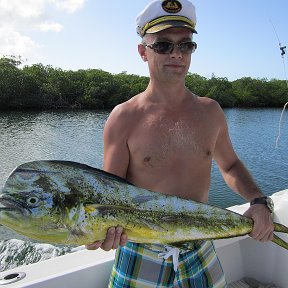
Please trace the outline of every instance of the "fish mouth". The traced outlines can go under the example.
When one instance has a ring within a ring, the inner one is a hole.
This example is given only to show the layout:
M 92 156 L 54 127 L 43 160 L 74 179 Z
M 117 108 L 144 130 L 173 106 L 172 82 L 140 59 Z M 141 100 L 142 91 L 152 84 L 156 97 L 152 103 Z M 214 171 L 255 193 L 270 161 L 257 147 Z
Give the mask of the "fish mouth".
M 10 211 L 17 212 L 23 214 L 27 214 L 27 209 L 21 205 L 22 204 L 18 202 L 13 199 L 7 195 L 2 194 L 1 196 L 0 194 L 0 212 L 5 211 Z

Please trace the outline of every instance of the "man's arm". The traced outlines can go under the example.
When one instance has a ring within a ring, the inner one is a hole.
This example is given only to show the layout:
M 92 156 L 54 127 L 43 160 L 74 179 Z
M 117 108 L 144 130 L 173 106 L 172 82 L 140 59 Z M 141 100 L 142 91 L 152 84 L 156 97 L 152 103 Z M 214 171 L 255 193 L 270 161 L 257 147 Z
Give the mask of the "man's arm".
M 224 113 L 221 110 L 220 115 L 220 127 L 214 153 L 214 158 L 222 174 L 225 181 L 232 190 L 240 194 L 244 198 L 249 201 L 253 200 L 255 198 L 264 196 L 256 184 L 251 175 L 234 151 L 229 135 Z M 265 242 L 273 239 L 273 224 L 271 214 L 268 208 L 262 204 L 255 204 L 246 211 L 244 215 L 253 219 L 254 222 L 253 232 L 249 235 L 256 240 Z
M 111 113 L 105 125 L 104 132 L 104 160 L 103 169 L 108 172 L 123 178 L 126 178 L 129 162 L 129 150 L 127 144 L 127 128 L 126 117 L 122 110 L 121 105 L 115 108 Z M 127 235 L 123 231 L 123 227 L 110 227 L 107 232 L 105 241 L 97 241 L 89 245 L 87 245 L 87 249 L 92 250 L 100 248 L 106 251 L 108 251 L 112 249 L 116 249 L 119 245 L 124 246 L 128 240 Z
M 123 111 L 122 104 L 116 107 L 111 113 L 105 125 L 104 130 L 104 158 L 103 169 L 108 172 L 123 178 L 126 178 L 126 176 L 129 164 L 129 151 L 128 144 L 129 118 L 127 114 Z

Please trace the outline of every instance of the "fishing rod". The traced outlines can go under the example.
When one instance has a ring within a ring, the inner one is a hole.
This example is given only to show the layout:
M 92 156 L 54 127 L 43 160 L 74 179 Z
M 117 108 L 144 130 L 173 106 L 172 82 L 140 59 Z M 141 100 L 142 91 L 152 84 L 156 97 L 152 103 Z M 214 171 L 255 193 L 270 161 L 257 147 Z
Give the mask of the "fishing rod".
M 270 22 L 272 26 L 278 42 L 279 47 L 282 60 L 283 64 L 285 79 L 286 81 L 287 89 L 288 91 L 288 81 L 286 69 L 285 60 L 286 50 L 286 46 L 284 46 L 282 45 L 279 37 L 275 27 L 271 19 L 269 19 Z M 278 148 L 278 144 L 281 136 L 281 130 L 282 122 L 285 110 L 288 105 L 288 102 L 286 102 L 281 113 L 279 123 L 278 131 L 278 135 L 276 141 L 275 148 Z

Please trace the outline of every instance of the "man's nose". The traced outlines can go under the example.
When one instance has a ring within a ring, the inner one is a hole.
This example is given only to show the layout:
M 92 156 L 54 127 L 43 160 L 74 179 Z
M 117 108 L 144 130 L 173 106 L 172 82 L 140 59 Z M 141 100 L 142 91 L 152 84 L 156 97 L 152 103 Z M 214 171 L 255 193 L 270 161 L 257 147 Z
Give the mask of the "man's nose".
M 174 47 L 171 53 L 170 52 L 170 57 L 175 58 L 182 58 L 183 56 L 181 51 L 179 47 L 175 45 L 174 46 Z

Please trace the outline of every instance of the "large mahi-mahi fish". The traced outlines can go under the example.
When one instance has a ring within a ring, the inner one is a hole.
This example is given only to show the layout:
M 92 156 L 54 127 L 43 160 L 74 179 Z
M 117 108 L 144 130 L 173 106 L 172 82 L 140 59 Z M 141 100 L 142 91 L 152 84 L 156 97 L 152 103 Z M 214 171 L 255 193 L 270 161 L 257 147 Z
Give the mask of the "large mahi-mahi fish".
M 251 219 L 230 211 L 205 204 L 172 196 L 161 194 L 137 187 L 118 177 L 98 169 L 77 163 L 65 161 L 35 161 L 20 165 L 11 174 L 7 180 L 0 196 L 0 223 L 20 233 L 33 239 L 58 244 L 89 244 L 95 241 L 105 239 L 107 228 L 119 225 L 123 227 L 128 236 L 130 241 L 142 243 L 157 243 L 168 244 L 180 247 L 183 243 L 201 239 L 215 239 L 228 238 L 247 234 L 251 232 L 254 223 Z M 273 241 L 288 250 L 288 244 L 275 235 Z M 280 224 L 275 224 L 275 231 L 288 233 L 288 228 Z

